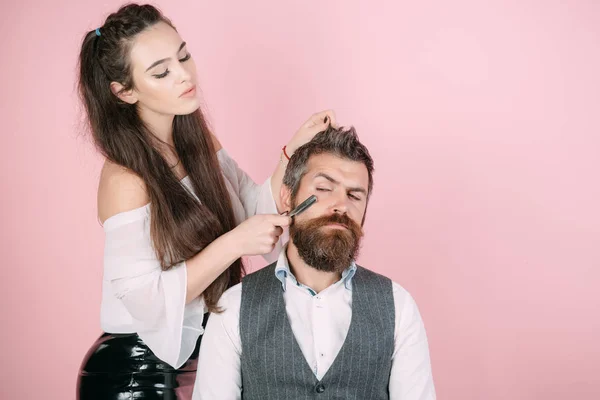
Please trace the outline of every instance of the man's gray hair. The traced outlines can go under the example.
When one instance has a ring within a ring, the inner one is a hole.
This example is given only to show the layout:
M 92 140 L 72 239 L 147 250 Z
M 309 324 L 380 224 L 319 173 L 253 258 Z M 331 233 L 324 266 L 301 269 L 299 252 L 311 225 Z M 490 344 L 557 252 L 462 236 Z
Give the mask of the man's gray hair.
M 309 142 L 298 148 L 291 157 L 283 178 L 283 184 L 290 188 L 292 197 L 295 198 L 299 189 L 301 179 L 306 174 L 308 162 L 311 156 L 321 154 L 331 154 L 347 160 L 363 163 L 367 167 L 369 182 L 367 199 L 371 194 L 373 186 L 373 178 L 374 164 L 367 148 L 359 141 L 357 134 L 353 126 L 347 129 L 343 128 L 334 128 L 330 126 L 327 130 L 319 133 Z

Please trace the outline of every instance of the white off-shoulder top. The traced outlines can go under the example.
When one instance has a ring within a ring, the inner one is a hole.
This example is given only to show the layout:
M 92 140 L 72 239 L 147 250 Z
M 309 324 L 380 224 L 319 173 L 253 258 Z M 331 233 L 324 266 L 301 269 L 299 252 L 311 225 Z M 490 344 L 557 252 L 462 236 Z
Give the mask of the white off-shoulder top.
M 184 262 L 167 271 L 163 271 L 153 249 L 150 233 L 150 203 L 142 207 L 114 215 L 104 222 L 105 237 L 104 268 L 101 309 L 101 328 L 107 333 L 137 333 L 157 357 L 175 368 L 179 368 L 189 358 L 195 347 L 198 337 L 203 334 L 202 321 L 206 308 L 201 296 L 186 305 L 186 270 Z M 256 184 L 237 164 L 223 148 L 217 154 L 231 200 L 237 224 L 256 214 L 274 214 L 278 211 L 271 190 L 270 177 L 261 185 Z M 270 262 L 275 261 L 284 241 L 280 240 L 274 251 L 264 258 Z M 191 181 L 186 177 L 180 182 L 191 190 Z

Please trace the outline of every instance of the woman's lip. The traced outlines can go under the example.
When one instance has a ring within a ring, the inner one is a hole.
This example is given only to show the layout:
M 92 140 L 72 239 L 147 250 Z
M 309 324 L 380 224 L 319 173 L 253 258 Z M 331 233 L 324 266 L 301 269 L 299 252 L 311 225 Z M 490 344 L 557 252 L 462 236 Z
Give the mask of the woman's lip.
M 184 97 L 185 96 L 193 93 L 194 92 L 195 92 L 196 87 L 195 85 L 193 86 L 180 95 L 180 97 Z

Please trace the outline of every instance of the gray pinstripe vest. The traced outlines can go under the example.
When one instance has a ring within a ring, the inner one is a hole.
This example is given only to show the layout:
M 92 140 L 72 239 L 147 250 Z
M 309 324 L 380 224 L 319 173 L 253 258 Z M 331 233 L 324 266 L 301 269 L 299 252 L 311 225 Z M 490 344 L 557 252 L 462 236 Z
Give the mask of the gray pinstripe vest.
M 303 355 L 294 335 L 286 312 L 281 283 L 275 276 L 275 263 L 243 278 L 240 320 L 240 331 L 242 348 L 241 363 L 243 392 L 241 397 L 245 400 L 332 399 L 352 399 L 363 400 L 389 399 L 388 388 L 394 342 L 395 313 L 391 280 L 359 266 L 352 280 L 352 317 L 346 339 L 332 365 L 319 382 Z

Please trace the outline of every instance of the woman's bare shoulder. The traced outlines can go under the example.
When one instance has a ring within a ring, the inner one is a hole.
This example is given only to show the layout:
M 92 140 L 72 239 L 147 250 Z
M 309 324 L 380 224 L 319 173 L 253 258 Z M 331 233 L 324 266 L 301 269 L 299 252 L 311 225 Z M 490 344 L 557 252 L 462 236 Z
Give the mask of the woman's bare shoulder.
M 124 167 L 107 160 L 104 164 L 101 174 L 98 191 L 98 217 L 102 223 L 112 216 L 141 207 L 149 203 L 149 197 L 143 179 L 132 171 Z

